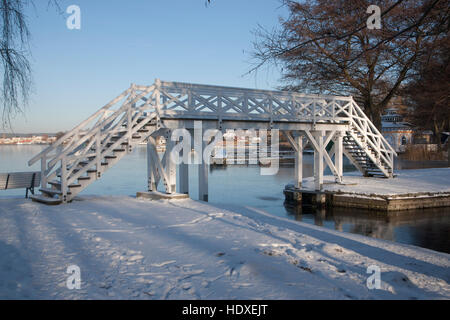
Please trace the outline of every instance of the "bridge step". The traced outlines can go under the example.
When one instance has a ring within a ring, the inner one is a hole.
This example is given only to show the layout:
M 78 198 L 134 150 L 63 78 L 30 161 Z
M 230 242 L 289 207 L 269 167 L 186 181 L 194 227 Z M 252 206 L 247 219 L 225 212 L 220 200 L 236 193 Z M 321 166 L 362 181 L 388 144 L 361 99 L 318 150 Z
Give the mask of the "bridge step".
M 53 189 L 43 188 L 41 188 L 38 190 L 46 194 L 51 196 L 56 195 L 62 195 L 62 191 L 61 190 Z M 72 194 L 69 192 L 67 192 L 67 194 Z
M 48 183 L 53 186 L 58 187 L 60 188 L 61 186 L 61 182 L 57 181 L 49 181 Z M 81 184 L 72 184 L 67 187 L 71 188 L 74 188 L 81 187 Z
M 33 200 L 32 201 L 43 203 L 49 205 L 56 205 L 61 204 L 62 200 L 58 198 L 52 198 L 41 195 L 32 195 L 29 197 Z
M 124 152 L 127 150 L 125 149 L 119 148 L 121 149 L 113 149 L 112 152 Z M 108 150 L 106 149 L 102 149 L 101 152 L 103 153 Z M 91 149 L 92 152 L 96 152 L 96 151 L 95 149 Z
M 74 169 L 72 172 L 72 174 L 76 174 L 79 170 L 80 172 L 80 169 Z M 61 174 L 57 174 L 57 177 L 60 178 L 61 178 Z M 68 170 L 70 169 L 69 167 Z
M 123 138 L 123 135 L 119 135 L 121 136 L 115 136 L 111 137 L 111 141 L 115 141 L 114 142 L 118 140 Z M 139 135 L 132 135 L 132 139 L 140 139 L 143 138 Z
M 370 176 L 379 176 L 386 177 L 387 174 L 393 173 L 388 164 L 387 164 L 382 161 L 380 166 L 372 160 L 371 157 L 377 158 L 377 153 L 373 150 L 371 146 L 365 144 L 365 136 L 357 132 L 353 131 L 353 136 L 349 133 L 343 137 L 343 146 L 352 157 L 355 162 L 359 165 L 365 175 Z M 357 141 L 362 142 L 362 145 L 366 145 L 365 149 L 359 145 Z
M 372 166 L 363 166 L 363 168 L 369 171 L 372 170 L 381 171 L 378 167 Z M 390 169 L 386 167 L 384 167 L 386 171 L 387 169 L 388 173 Z
M 374 174 L 368 173 L 367 176 L 372 177 L 389 178 L 387 177 L 383 174 L 382 173 L 378 174 Z
M 106 144 L 106 147 L 109 147 L 113 145 L 115 143 L 112 142 L 110 142 Z M 122 142 L 121 145 L 124 146 L 128 145 L 128 142 Z

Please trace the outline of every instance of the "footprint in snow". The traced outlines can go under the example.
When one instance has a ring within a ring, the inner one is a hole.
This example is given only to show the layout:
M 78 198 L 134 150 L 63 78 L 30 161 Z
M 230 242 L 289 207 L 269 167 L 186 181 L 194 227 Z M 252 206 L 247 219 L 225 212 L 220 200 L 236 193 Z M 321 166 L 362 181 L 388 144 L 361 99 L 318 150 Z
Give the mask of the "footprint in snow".
M 209 213 L 208 216 L 211 217 L 215 218 L 219 218 L 224 216 L 224 213 L 220 213 L 220 212 L 218 213 Z
M 145 257 L 141 255 L 134 255 L 130 257 L 127 260 L 127 261 L 132 262 L 141 260 Z
M 181 285 L 183 286 L 181 286 L 183 290 L 188 290 L 192 287 L 192 283 L 188 282 L 185 283 Z
M 150 265 L 153 267 L 163 267 L 167 265 L 172 264 L 176 262 L 176 260 L 170 260 L 168 261 L 167 261 L 159 263 L 154 263 Z

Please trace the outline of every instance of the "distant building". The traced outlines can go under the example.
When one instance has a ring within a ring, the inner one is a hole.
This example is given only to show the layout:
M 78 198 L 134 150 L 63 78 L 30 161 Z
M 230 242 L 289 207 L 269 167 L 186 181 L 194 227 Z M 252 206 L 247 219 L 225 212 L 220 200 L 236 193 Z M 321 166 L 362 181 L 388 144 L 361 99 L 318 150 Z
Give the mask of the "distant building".
M 389 142 L 396 152 L 404 152 L 407 145 L 413 143 L 414 130 L 411 124 L 403 121 L 403 117 L 398 113 L 399 108 L 405 107 L 396 99 L 392 106 L 386 110 L 385 114 L 381 116 L 382 124 L 382 134 L 388 142 Z
M 0 137 L 0 144 L 14 144 L 19 145 L 40 144 L 50 144 L 56 141 L 56 137 L 54 136 L 50 136 L 49 138 L 48 134 L 39 135 L 21 136 L 14 136 L 6 137 L 6 134 L 3 134 L 1 139 Z

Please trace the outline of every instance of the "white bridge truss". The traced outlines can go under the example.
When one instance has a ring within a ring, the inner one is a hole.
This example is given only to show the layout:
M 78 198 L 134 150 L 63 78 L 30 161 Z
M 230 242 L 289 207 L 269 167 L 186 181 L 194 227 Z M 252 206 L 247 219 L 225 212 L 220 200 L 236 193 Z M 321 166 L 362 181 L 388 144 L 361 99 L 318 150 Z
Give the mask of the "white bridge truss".
M 162 81 L 157 79 L 152 86 L 132 85 L 121 94 L 29 161 L 29 165 L 41 161 L 41 196 L 35 196 L 34 200 L 50 203 L 68 202 L 127 154 L 139 143 L 146 142 L 148 153 L 148 191 L 155 191 L 160 180 L 166 193 L 176 193 L 176 166 L 168 155 L 175 143 L 169 140 L 172 130 L 179 128 L 193 129 L 195 121 L 201 121 L 204 130 L 214 128 L 224 131 L 228 129 L 277 129 L 287 137 L 296 154 L 295 182 L 300 189 L 302 181 L 302 152 L 305 144 L 309 142 L 314 149 L 314 173 L 316 190 L 320 190 L 323 182 L 323 173 L 326 166 L 330 168 L 338 183 L 342 181 L 342 159 L 344 153 L 364 176 L 392 177 L 395 152 L 377 129 L 351 97 L 301 94 L 293 92 L 258 90 Z M 199 198 L 207 201 L 208 189 L 208 165 L 204 162 L 199 165 Z M 186 164 L 179 164 L 179 192 L 188 193 L 188 170 Z M 165 155 L 161 158 L 157 152 L 155 139 L 159 135 L 167 138 Z M 327 145 L 333 141 L 333 147 L 327 152 Z

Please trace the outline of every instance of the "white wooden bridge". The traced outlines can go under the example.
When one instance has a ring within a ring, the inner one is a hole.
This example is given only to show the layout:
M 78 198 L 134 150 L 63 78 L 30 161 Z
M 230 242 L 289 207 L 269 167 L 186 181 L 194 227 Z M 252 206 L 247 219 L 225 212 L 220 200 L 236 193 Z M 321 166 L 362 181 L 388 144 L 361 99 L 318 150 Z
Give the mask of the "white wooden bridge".
M 29 165 L 41 161 L 41 195 L 33 196 L 33 200 L 56 204 L 68 202 L 95 180 L 100 179 L 104 173 L 132 150 L 138 143 L 147 142 L 148 166 L 148 191 L 154 191 L 161 180 L 165 193 L 172 194 L 176 192 L 176 169 L 180 170 L 178 193 L 188 193 L 188 173 L 187 164 L 175 165 L 168 155 L 174 144 L 169 138 L 173 129 L 181 128 L 193 130 L 195 121 L 201 121 L 203 130 L 215 128 L 224 131 L 228 129 L 277 129 L 286 136 L 295 151 L 295 184 L 300 189 L 302 180 L 302 151 L 305 144 L 310 143 L 314 149 L 314 173 L 316 190 L 321 190 L 324 169 L 328 166 L 334 175 L 337 183 L 342 182 L 344 154 L 363 175 L 389 178 L 393 176 L 394 150 L 351 97 L 342 96 L 308 95 L 293 92 L 258 90 L 162 81 L 157 79 L 153 85 L 147 86 L 132 85 L 121 94 L 29 161 Z M 208 163 L 199 164 L 199 198 L 205 200 L 208 196 Z M 162 158 L 157 153 L 155 139 L 158 135 L 167 137 L 166 151 Z M 334 144 L 330 151 L 325 148 L 332 140 Z

